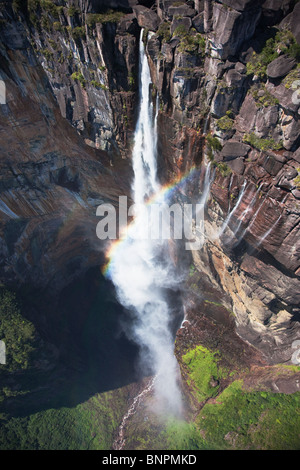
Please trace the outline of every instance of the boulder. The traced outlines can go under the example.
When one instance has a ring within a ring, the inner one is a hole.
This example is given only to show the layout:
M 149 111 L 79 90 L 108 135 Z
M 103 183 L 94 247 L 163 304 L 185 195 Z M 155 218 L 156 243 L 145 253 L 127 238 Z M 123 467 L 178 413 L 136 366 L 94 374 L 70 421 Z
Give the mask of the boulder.
M 288 11 L 291 1 L 289 0 L 265 0 L 262 6 L 262 24 L 265 26 L 272 26 L 279 23 Z
M 299 44 L 300 44 L 300 3 L 297 3 L 294 8 L 293 12 L 292 12 L 284 18 L 280 24 L 280 29 L 290 29 Z
M 299 148 L 294 152 L 292 154 L 292 159 L 296 161 L 296 162 L 300 164 L 300 148 Z
M 204 3 L 204 28 L 206 33 L 210 32 L 212 30 L 213 22 L 213 4 L 211 1 L 207 0 L 205 0 Z
M 241 74 L 246 74 L 246 70 L 247 70 L 245 65 L 240 62 L 237 62 L 235 65 L 235 70 Z
M 204 25 L 204 12 L 202 12 L 196 16 L 192 19 L 192 24 L 196 31 L 202 34 L 205 32 Z
M 138 27 L 137 20 L 133 12 L 132 14 L 128 14 L 123 17 L 118 24 L 117 29 L 117 34 L 124 34 L 128 33 L 130 34 L 134 34 L 138 32 Z
M 174 18 L 171 25 L 171 34 L 175 34 L 174 33 L 178 26 L 179 27 L 183 27 L 187 33 L 189 31 L 192 25 L 192 21 L 190 17 L 184 17 L 182 18 Z
M 212 53 L 217 55 L 221 59 L 225 60 L 229 57 L 235 55 L 244 42 L 252 38 L 254 34 L 261 12 L 261 8 L 252 8 L 244 12 L 229 8 L 223 4 L 215 3 L 213 5 L 213 27 L 214 33 L 211 40 Z
M 300 126 L 299 121 L 294 119 L 291 115 L 286 114 L 288 115 L 283 114 L 282 119 L 281 125 L 283 141 L 284 148 L 288 150 L 292 150 L 295 145 L 296 147 L 298 140 L 299 142 L 300 130 Z
M 296 59 L 292 58 L 285 54 L 285 55 L 280 56 L 274 60 L 268 65 L 267 70 L 267 74 L 269 78 L 274 78 L 272 79 L 281 78 L 287 75 L 293 68 L 296 64 Z
M 171 17 L 177 16 L 186 17 L 194 17 L 196 14 L 196 10 L 195 10 L 184 4 L 185 5 L 175 6 L 170 6 L 168 9 L 168 15 Z
M 292 191 L 293 196 L 298 200 L 300 200 L 300 190 L 296 189 Z
M 241 157 L 236 158 L 236 159 L 228 161 L 228 165 L 232 170 L 234 172 L 238 174 L 238 175 L 242 175 L 243 174 L 245 169 L 245 165 L 244 161 L 242 157 Z
M 233 160 L 239 157 L 246 157 L 251 147 L 248 145 L 241 142 L 235 141 L 227 141 L 224 146 L 221 152 L 221 155 L 225 161 Z
M 272 176 L 276 176 L 283 166 L 283 164 L 279 162 L 272 157 L 272 155 L 267 155 L 263 154 L 259 160 L 259 164 L 261 164 L 264 169 Z
M 276 105 L 274 106 L 264 107 L 258 110 L 256 116 L 255 124 L 256 134 L 261 138 L 267 138 L 271 136 L 275 138 L 274 132 L 278 122 L 279 116 L 278 110 L 278 106 Z
M 141 28 L 145 28 L 151 31 L 156 31 L 158 27 L 159 21 L 158 15 L 153 11 L 143 6 L 140 5 L 132 7 L 136 16 L 138 23 Z
M 286 88 L 284 84 L 279 84 L 278 86 L 274 86 L 272 83 L 268 82 L 266 86 L 267 91 L 273 96 L 278 99 L 282 108 L 287 110 L 293 112 L 293 113 L 298 111 L 300 103 L 297 103 L 293 97 L 295 91 L 294 89 Z
M 235 69 L 229 69 L 227 73 L 226 71 L 225 77 L 226 83 L 228 86 L 229 87 L 243 87 L 245 76 L 240 73 Z

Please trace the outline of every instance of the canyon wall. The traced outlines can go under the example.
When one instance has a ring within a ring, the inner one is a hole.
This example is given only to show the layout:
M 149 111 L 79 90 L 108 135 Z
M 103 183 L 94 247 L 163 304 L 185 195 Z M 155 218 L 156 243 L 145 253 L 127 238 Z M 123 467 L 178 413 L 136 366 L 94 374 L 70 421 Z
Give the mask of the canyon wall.
M 167 182 L 208 161 L 215 172 L 207 211 L 207 242 L 201 250 L 193 253 L 195 266 L 220 298 L 233 313 L 238 334 L 261 351 L 269 363 L 290 361 L 293 342 L 299 335 L 300 250 L 299 245 L 300 198 L 299 175 L 299 100 L 296 94 L 299 83 L 299 23 L 300 5 L 292 1 L 204 1 L 110 2 L 111 11 L 104 10 L 101 2 L 28 1 L 26 8 L 18 2 L 0 2 L 1 47 L 0 52 L 1 78 L 6 82 L 7 104 L 1 106 L 1 130 L 6 136 L 1 152 L 1 278 L 6 283 L 28 282 L 40 287 L 57 291 L 90 266 L 99 263 L 101 249 L 95 234 L 95 208 L 102 201 L 116 203 L 118 194 L 128 194 L 131 177 L 129 160 L 136 117 L 138 47 L 139 29 L 144 28 L 153 83 L 152 94 L 159 96 L 158 137 L 159 172 L 162 181 Z M 220 238 L 216 237 L 225 220 L 226 229 Z M 205 298 L 206 292 L 199 285 L 199 295 Z M 195 192 L 201 192 L 200 180 Z M 228 215 L 234 209 L 228 223 Z

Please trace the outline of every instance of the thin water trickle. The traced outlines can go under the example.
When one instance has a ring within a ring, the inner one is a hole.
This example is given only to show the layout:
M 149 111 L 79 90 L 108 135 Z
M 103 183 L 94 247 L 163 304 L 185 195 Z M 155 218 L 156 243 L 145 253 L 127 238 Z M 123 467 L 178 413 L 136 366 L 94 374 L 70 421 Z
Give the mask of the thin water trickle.
M 238 199 L 235 205 L 231 211 L 230 211 L 225 220 L 219 232 L 218 237 L 219 238 L 221 237 L 228 226 L 231 219 L 234 214 L 238 208 L 244 195 L 246 187 L 247 180 L 245 180 L 242 186 L 242 188 L 238 197 Z

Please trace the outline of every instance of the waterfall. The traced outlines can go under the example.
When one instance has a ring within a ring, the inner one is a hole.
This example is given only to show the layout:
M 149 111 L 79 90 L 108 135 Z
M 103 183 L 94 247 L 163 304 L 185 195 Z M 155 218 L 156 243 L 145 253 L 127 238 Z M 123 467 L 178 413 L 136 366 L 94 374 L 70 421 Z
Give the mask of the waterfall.
M 273 225 L 258 239 L 253 248 L 250 252 L 251 253 L 256 249 L 261 246 L 268 237 L 274 230 L 281 219 L 282 218 L 282 214 L 281 213 Z
M 244 194 L 246 186 L 247 180 L 244 181 L 244 182 L 241 190 L 236 204 L 232 210 L 228 215 L 225 220 L 222 226 L 218 235 L 218 238 L 220 238 L 229 224 L 230 221 L 233 215 L 236 211 L 239 206 Z
M 140 87 L 141 93 L 139 114 L 135 134 L 135 141 L 132 160 L 133 162 L 134 177 L 133 190 L 134 200 L 136 204 L 144 204 L 146 197 L 158 191 L 159 187 L 157 180 L 156 151 L 155 145 L 156 143 L 156 122 L 153 123 L 153 105 L 150 96 L 151 77 L 147 57 L 144 50 L 144 45 L 141 34 L 140 43 L 140 56 L 139 60 L 140 68 Z
M 174 267 L 170 259 L 167 240 L 160 240 L 136 236 L 145 230 L 145 217 L 148 198 L 159 191 L 160 186 L 157 180 L 156 150 L 157 134 L 156 136 L 158 104 L 155 117 L 150 91 L 151 85 L 151 76 L 142 38 L 144 33 L 141 30 L 139 67 L 140 75 L 140 100 L 139 113 L 136 127 L 132 160 L 134 175 L 132 186 L 133 199 L 137 206 L 134 222 L 127 234 L 127 238 L 119 245 L 117 255 L 111 260 L 110 269 L 110 277 L 115 285 L 119 302 L 126 307 L 129 313 L 126 332 L 140 347 L 141 370 L 147 375 L 155 375 L 154 392 L 160 406 L 166 411 L 178 413 L 181 407 L 181 393 L 177 382 L 178 374 L 178 366 L 174 353 L 174 327 L 172 332 L 171 324 L 174 320 L 174 312 L 170 306 L 169 295 L 170 290 L 178 288 L 178 281 L 174 273 Z
M 260 191 L 262 184 L 261 184 L 257 190 L 250 190 L 251 201 L 249 205 L 247 205 L 242 214 L 236 228 L 234 229 L 233 234 L 233 238 L 237 235 L 241 227 L 242 223 L 245 223 L 248 215 L 252 210 L 256 202 L 257 198 L 257 196 L 260 192 Z

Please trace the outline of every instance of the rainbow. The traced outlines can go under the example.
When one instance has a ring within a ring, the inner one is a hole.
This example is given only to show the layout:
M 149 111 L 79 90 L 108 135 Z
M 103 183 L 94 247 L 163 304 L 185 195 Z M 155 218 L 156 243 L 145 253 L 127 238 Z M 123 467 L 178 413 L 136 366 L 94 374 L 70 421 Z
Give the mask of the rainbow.
M 169 183 L 162 186 L 159 191 L 154 194 L 145 202 L 148 207 L 149 205 L 161 202 L 169 198 L 176 192 L 182 190 L 188 180 L 195 175 L 196 171 L 200 170 L 194 166 L 183 174 L 180 175 Z M 110 269 L 112 265 L 113 261 L 117 254 L 119 250 L 129 239 L 128 235 L 130 231 L 130 227 L 134 224 L 134 220 L 128 224 L 128 225 L 125 229 L 120 235 L 118 239 L 113 241 L 110 245 L 105 254 L 107 261 L 101 268 L 102 273 L 105 277 L 110 278 Z

